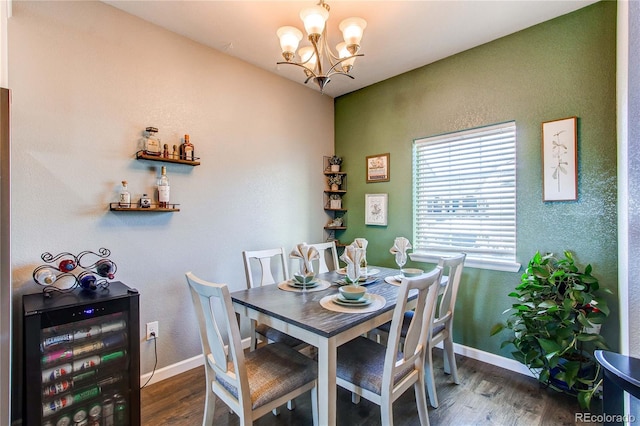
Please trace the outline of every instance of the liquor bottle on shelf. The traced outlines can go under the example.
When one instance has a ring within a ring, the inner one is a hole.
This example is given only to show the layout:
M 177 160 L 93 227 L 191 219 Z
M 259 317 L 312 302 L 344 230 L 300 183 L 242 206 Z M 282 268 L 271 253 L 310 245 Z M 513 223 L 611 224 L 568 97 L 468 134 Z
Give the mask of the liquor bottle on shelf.
M 185 134 L 184 138 L 184 142 L 181 147 L 181 158 L 185 160 L 192 161 L 195 159 L 194 152 L 194 147 L 192 143 L 190 142 L 190 138 L 188 134 Z
M 131 206 L 130 199 L 130 194 L 128 190 L 127 181 L 123 179 L 119 195 L 119 207 L 128 208 Z
M 159 208 L 168 208 L 169 206 L 170 191 L 170 187 L 168 179 L 166 173 L 166 167 L 162 166 L 161 176 L 158 182 L 158 192 Z
M 154 127 L 148 127 L 144 130 L 146 130 L 145 153 L 149 155 L 160 156 L 161 154 L 161 146 L 160 139 L 156 136 L 158 129 Z

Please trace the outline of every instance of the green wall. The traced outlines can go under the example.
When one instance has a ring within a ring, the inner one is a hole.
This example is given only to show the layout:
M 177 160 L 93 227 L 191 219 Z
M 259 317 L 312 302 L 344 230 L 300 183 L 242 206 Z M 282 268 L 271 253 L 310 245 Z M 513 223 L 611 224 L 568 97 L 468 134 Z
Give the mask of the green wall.
M 525 266 L 536 251 L 561 253 L 565 248 L 573 251 L 579 265 L 591 264 L 602 285 L 614 291 L 609 301 L 613 312 L 602 332 L 614 350 L 618 347 L 616 191 L 616 106 L 615 102 L 616 52 L 616 2 L 600 2 L 585 8 L 335 99 L 335 152 L 344 158 L 343 171 L 348 173 L 348 191 L 344 198 L 348 230 L 336 236 L 345 243 L 362 236 L 369 240 L 368 262 L 375 265 L 395 266 L 389 251 L 395 236 L 405 236 L 412 240 L 412 145 L 413 139 L 512 120 L 517 124 L 517 260 Z M 499 349 L 504 336 L 490 337 L 489 330 L 494 323 L 506 319 L 502 312 L 513 303 L 506 295 L 518 284 L 521 274 L 466 268 L 457 303 L 454 342 L 509 357 L 510 348 Z M 568 117 L 578 116 L 579 199 L 574 202 L 543 202 L 541 170 L 541 122 Z M 389 221 L 386 227 L 364 226 L 364 199 L 366 193 L 389 193 Z M 365 156 L 388 152 L 390 156 L 390 182 L 367 184 L 365 178 Z M 367 66 L 365 58 L 359 66 Z

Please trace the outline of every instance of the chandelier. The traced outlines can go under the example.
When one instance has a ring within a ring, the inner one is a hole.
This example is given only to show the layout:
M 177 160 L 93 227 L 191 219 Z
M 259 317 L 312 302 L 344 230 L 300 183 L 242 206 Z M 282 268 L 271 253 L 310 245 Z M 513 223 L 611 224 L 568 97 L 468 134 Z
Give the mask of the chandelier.
M 298 52 L 300 62 L 294 61 L 299 43 L 302 38 L 302 32 L 293 26 L 285 26 L 278 29 L 277 33 L 285 62 L 277 62 L 277 64 L 288 64 L 302 67 L 307 77 L 305 84 L 312 79 L 317 83 L 322 93 L 325 86 L 335 74 L 344 75 L 354 80 L 354 76 L 347 74 L 352 70 L 356 57 L 365 55 L 358 53 L 363 32 L 367 24 L 365 20 L 357 17 L 347 18 L 340 23 L 339 28 L 343 34 L 344 42 L 339 43 L 336 47 L 337 55 L 328 47 L 327 32 L 325 24 L 329 17 L 330 6 L 321 0 L 316 6 L 302 10 L 300 14 L 311 46 L 301 47 Z

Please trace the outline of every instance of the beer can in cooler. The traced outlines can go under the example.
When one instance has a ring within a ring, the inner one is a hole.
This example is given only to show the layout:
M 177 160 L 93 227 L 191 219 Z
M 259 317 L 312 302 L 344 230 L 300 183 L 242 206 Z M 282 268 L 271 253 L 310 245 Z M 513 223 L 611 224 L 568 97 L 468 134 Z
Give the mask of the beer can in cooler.
M 78 424 L 79 422 L 87 420 L 88 416 L 87 409 L 83 407 L 76 410 L 73 415 L 72 419 L 73 419 L 74 424 Z
M 69 374 L 73 371 L 73 366 L 70 364 L 64 364 L 54 368 L 42 371 L 42 383 L 47 383 Z
M 128 424 L 127 411 L 127 405 L 126 400 L 122 395 L 113 396 L 115 401 L 114 410 L 114 421 L 116 425 L 124 425 Z
M 71 426 L 72 424 L 72 420 L 70 415 L 66 414 L 65 414 L 57 420 L 56 425 L 57 426 Z
M 43 396 L 46 397 L 53 396 L 64 392 L 68 390 L 72 387 L 72 382 L 69 380 L 64 380 L 54 384 L 48 385 L 43 387 Z
M 100 426 L 101 422 L 102 414 L 102 406 L 98 403 L 96 403 L 91 406 L 89 410 L 89 425 L 92 426 Z
M 94 387 L 82 390 L 73 394 L 73 400 L 76 404 L 98 396 L 100 393 L 100 389 L 96 386 L 94 386 Z
M 67 360 L 73 357 L 74 354 L 72 350 L 68 348 L 63 349 L 47 353 L 42 357 L 42 364 L 45 365 L 55 363 L 55 362 Z
M 125 321 L 123 320 L 116 320 L 118 321 L 113 321 L 104 323 L 101 327 L 101 332 L 103 333 L 107 333 L 115 331 L 117 331 L 125 329 L 126 325 Z
M 98 356 L 91 356 L 93 357 L 84 358 L 74 362 L 73 367 L 73 371 L 79 371 L 85 369 L 91 368 L 99 365 L 100 363 L 100 357 Z
M 79 346 L 73 348 L 73 356 L 76 357 L 83 355 L 87 353 L 95 351 L 100 350 L 104 347 L 101 341 L 97 341 L 95 342 L 89 343 Z
M 101 332 L 101 327 L 98 325 L 93 325 L 93 326 L 81 328 L 75 331 L 73 335 L 74 340 L 80 340 L 84 339 L 98 336 Z
M 66 395 L 62 397 L 54 400 L 48 403 L 42 404 L 43 412 L 43 418 L 49 416 L 57 411 L 61 410 L 70 405 L 73 404 L 73 397 L 70 395 Z
M 103 399 L 102 408 L 103 426 L 115 426 L 114 421 L 114 401 L 111 397 Z
M 107 363 L 123 357 L 125 356 L 126 352 L 121 350 L 122 351 L 116 351 L 111 353 L 105 354 L 100 357 L 100 362 Z
M 111 347 L 123 345 L 125 343 L 125 339 L 126 337 L 125 333 L 118 333 L 114 334 L 110 334 L 104 337 L 101 342 L 104 348 L 109 348 Z
M 65 334 L 49 337 L 44 339 L 41 344 L 41 350 L 44 350 L 52 346 L 62 343 L 69 343 L 73 342 L 74 335 L 71 333 L 65 333 Z

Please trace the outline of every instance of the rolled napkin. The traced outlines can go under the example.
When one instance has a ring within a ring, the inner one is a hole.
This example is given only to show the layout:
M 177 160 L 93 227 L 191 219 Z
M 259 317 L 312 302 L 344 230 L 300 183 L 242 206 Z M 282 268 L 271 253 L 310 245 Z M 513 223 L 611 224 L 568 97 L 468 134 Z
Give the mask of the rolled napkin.
M 404 237 L 396 237 L 393 245 L 391 249 L 390 248 L 390 253 L 394 254 L 396 258 L 396 263 L 399 265 L 404 265 L 406 262 L 406 253 L 407 249 L 412 248 L 412 247 L 408 239 Z
M 360 275 L 360 264 L 364 255 L 364 249 L 357 247 L 352 246 L 354 245 L 350 245 L 345 248 L 343 253 L 340 258 L 342 260 L 346 263 L 347 275 L 350 279 L 355 277 L 357 279 Z
M 302 264 L 302 268 L 301 273 L 306 274 L 313 273 L 313 268 L 312 261 L 318 259 L 319 259 L 319 253 L 317 249 L 313 246 L 309 246 L 306 242 L 302 242 L 304 243 L 297 244 L 290 254 L 290 258 L 296 258 L 300 259 Z

